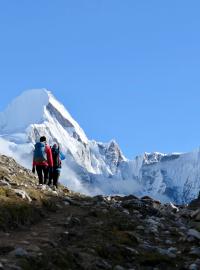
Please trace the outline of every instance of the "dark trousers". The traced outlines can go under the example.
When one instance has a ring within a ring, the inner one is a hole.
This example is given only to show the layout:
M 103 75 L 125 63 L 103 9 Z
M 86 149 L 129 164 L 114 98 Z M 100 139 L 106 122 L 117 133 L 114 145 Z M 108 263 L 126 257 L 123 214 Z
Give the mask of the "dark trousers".
M 60 175 L 60 171 L 55 168 L 53 168 L 53 169 L 49 176 L 49 185 L 51 185 L 53 179 L 53 185 L 57 187 L 58 187 L 58 182 Z
M 47 184 L 48 182 L 49 170 L 47 166 L 39 165 L 38 166 L 37 164 L 36 169 L 38 176 L 39 180 L 39 184 Z

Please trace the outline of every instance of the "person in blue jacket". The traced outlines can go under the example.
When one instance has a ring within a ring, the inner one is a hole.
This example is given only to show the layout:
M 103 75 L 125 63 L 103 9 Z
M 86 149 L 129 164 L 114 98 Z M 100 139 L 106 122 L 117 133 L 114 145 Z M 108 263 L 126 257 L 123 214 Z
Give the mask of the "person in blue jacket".
M 52 183 L 52 179 L 53 181 L 53 185 L 56 189 L 58 187 L 58 183 L 61 171 L 62 165 L 62 160 L 66 159 L 65 158 L 65 156 L 60 150 L 60 146 L 58 144 L 54 144 L 51 148 L 53 161 L 53 167 L 49 177 L 49 187 Z

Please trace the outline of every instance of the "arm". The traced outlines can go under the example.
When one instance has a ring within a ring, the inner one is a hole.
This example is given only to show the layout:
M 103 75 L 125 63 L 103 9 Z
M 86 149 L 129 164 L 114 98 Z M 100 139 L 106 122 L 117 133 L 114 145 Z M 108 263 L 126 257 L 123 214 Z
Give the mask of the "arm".
M 35 167 L 36 165 L 34 161 L 34 152 L 33 150 L 33 155 L 32 168 L 32 172 L 35 173 Z
M 48 146 L 46 146 L 47 159 L 48 165 L 49 167 L 53 167 L 53 160 L 51 148 Z

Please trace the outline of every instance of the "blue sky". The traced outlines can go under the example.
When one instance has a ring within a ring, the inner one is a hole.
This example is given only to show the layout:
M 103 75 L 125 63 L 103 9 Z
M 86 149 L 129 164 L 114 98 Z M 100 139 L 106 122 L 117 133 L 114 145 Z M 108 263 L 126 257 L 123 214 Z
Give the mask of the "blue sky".
M 113 138 L 119 143 L 125 155 L 131 158 L 140 153 L 155 151 L 169 152 L 178 151 L 190 151 L 200 145 L 200 18 L 199 14 L 200 6 L 200 1 L 170 0 L 166 1 L 154 0 L 70 0 L 18 0 L 0 1 L 0 88 L 1 92 L 0 105 L 2 111 L 14 96 L 29 88 L 49 88 L 58 99 L 62 101 L 70 112 L 83 128 L 89 137 L 101 141 L 108 141 Z

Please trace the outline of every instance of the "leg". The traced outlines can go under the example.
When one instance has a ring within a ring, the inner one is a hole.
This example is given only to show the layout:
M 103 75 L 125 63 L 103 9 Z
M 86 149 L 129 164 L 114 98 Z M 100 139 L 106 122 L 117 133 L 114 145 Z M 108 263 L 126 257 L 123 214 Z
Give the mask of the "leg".
M 36 169 L 39 180 L 39 184 L 43 184 L 43 177 L 42 166 L 36 166 Z
M 58 185 L 58 181 L 60 176 L 60 171 L 56 170 L 54 170 L 53 177 L 53 184 L 57 189 Z
M 54 170 L 53 168 L 50 168 L 49 173 L 49 180 L 48 185 L 50 186 L 52 183 Z
M 50 169 L 46 166 L 43 166 L 43 170 L 42 168 L 44 176 L 44 184 L 48 184 L 49 170 Z

